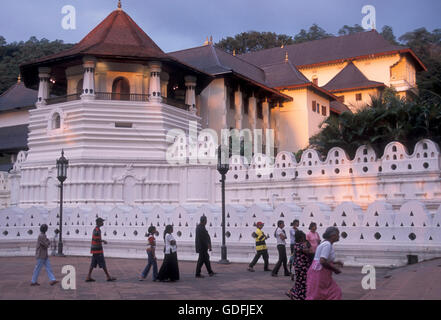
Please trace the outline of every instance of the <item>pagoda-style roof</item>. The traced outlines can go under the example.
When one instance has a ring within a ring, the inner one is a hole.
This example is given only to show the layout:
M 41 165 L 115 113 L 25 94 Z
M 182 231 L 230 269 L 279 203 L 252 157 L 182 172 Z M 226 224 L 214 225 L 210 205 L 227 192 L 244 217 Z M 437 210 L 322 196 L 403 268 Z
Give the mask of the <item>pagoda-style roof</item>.
M 207 74 L 164 53 L 159 47 L 136 23 L 126 12 L 119 8 L 111 13 L 96 27 L 79 42 L 70 49 L 38 59 L 20 66 L 21 73 L 26 86 L 29 87 L 36 87 L 38 83 L 38 67 L 50 67 L 57 80 L 56 86 L 59 86 L 60 79 L 63 86 L 65 83 L 64 72 L 65 68 L 83 63 L 82 58 L 86 56 L 90 56 L 107 59 L 115 61 L 132 62 L 161 61 L 187 71 L 196 75 L 208 76 Z
M 33 61 L 33 63 L 42 62 L 48 62 L 77 55 L 108 56 L 115 57 L 159 59 L 160 60 L 168 57 L 156 44 L 132 19 L 124 10 L 117 9 L 109 15 L 77 44 L 67 50 Z
M 369 80 L 351 61 L 346 67 L 342 69 L 339 73 L 326 84 L 323 88 L 331 92 L 339 92 L 364 89 L 372 88 L 385 87 L 384 83 Z

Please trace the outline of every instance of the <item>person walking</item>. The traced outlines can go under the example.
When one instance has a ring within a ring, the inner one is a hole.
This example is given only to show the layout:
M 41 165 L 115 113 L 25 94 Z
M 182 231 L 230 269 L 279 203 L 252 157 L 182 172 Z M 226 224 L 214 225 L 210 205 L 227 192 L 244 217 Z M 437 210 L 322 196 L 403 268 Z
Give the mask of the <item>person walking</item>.
M 177 256 L 177 247 L 176 242 L 172 234 L 173 232 L 173 225 L 167 225 L 164 232 L 164 240 L 165 244 L 164 249 L 164 259 L 161 267 L 159 271 L 157 279 L 162 282 L 168 280 L 172 282 L 179 280 L 179 270 Z
M 276 238 L 277 242 L 277 246 L 279 257 L 279 258 L 272 272 L 272 276 L 277 277 L 278 272 L 281 265 L 283 264 L 284 271 L 284 275 L 286 276 L 290 276 L 290 273 L 287 266 L 286 243 L 286 239 L 287 237 L 284 229 L 284 221 L 280 220 L 279 220 L 277 224 L 277 227 L 274 234 Z
M 298 229 L 299 225 L 299 221 L 300 220 L 296 219 L 291 223 L 290 236 L 290 251 L 292 256 L 294 253 L 294 247 L 296 242 L 295 239 L 295 234 Z
M 207 216 L 201 216 L 200 221 L 196 228 L 196 235 L 195 242 L 196 252 L 199 256 L 196 268 L 196 278 L 205 278 L 201 273 L 202 266 L 205 264 L 206 268 L 210 277 L 215 275 L 211 267 L 210 261 L 210 257 L 208 251 L 212 251 L 210 235 L 206 229 L 207 220 Z
M 305 300 L 306 296 L 306 289 L 307 273 L 309 268 L 311 264 L 311 261 L 309 257 L 312 251 L 307 242 L 305 233 L 299 229 L 295 235 L 296 242 L 294 248 L 294 253 L 295 257 L 294 261 L 295 279 L 295 284 L 287 294 L 292 300 Z
M 88 282 L 95 282 L 96 280 L 90 277 L 94 268 L 98 266 L 103 269 L 107 277 L 107 281 L 116 281 L 117 278 L 111 277 L 107 269 L 106 263 L 104 257 L 103 248 L 103 244 L 107 244 L 108 241 L 102 240 L 100 227 L 104 225 L 105 220 L 100 217 L 96 219 L 96 226 L 92 232 L 92 236 L 91 249 L 92 257 L 88 275 L 85 281 Z
M 310 232 L 306 235 L 306 239 L 307 239 L 311 246 L 312 251 L 314 254 L 316 250 L 321 241 L 319 234 L 316 232 L 317 228 L 317 224 L 315 222 L 311 222 L 309 228 Z
M 264 223 L 259 221 L 256 225 L 257 228 L 255 232 L 253 232 L 252 237 L 255 238 L 256 244 L 256 254 L 249 266 L 247 270 L 251 272 L 252 272 L 256 271 L 253 269 L 254 265 L 258 262 L 259 259 L 262 255 L 264 262 L 264 271 L 271 271 L 269 268 L 269 257 L 267 248 L 265 240 L 269 239 L 269 235 L 265 235 L 262 229 L 264 227 Z
M 44 265 L 51 285 L 52 286 L 59 282 L 55 278 L 52 270 L 48 255 L 48 249 L 51 243 L 49 239 L 47 238 L 46 233 L 49 227 L 44 223 L 40 228 L 40 234 L 37 241 L 36 251 L 35 255 L 37 260 L 36 266 L 35 266 L 31 282 L 31 286 L 38 286 L 40 285 L 37 281 L 41 270 Z
M 317 247 L 314 259 L 307 273 L 307 287 L 306 300 L 340 300 L 342 296 L 342 292 L 340 288 L 332 277 L 332 273 L 340 274 L 341 270 L 337 266 L 343 267 L 343 263 L 340 261 L 335 261 L 335 252 L 332 244 L 339 241 L 339 230 L 335 227 L 328 227 L 323 235 L 324 241 Z
M 54 256 L 57 254 L 58 245 L 59 235 L 59 230 L 57 229 L 55 229 L 54 234 L 54 236 L 51 241 L 51 255 Z
M 155 227 L 151 225 L 148 229 L 148 243 L 146 251 L 148 256 L 148 262 L 140 277 L 139 281 L 141 281 L 145 280 L 149 272 L 151 267 L 153 266 L 153 281 L 157 281 L 158 271 L 156 255 L 155 256 L 156 248 L 156 242 L 155 235 L 158 236 L 159 234 Z

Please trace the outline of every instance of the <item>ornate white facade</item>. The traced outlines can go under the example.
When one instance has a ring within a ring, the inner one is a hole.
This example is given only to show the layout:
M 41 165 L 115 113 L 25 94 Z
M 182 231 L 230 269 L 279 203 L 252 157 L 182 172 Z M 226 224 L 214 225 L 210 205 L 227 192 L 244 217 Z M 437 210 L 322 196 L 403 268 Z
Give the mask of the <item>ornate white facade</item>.
M 349 160 L 343 150 L 334 147 L 324 159 L 314 149 L 304 152 L 301 161 L 297 163 L 291 153 L 282 152 L 277 155 L 273 170 L 269 170 L 257 154 L 250 165 L 244 164 L 244 158 L 233 156 L 230 160 L 230 170 L 227 177 L 227 241 L 230 260 L 244 262 L 252 258 L 254 250 L 251 235 L 257 221 L 265 222 L 265 231 L 272 235 L 277 220 L 284 220 L 287 225 L 295 218 L 299 219 L 301 228 L 306 232 L 310 222 L 317 222 L 319 234 L 328 226 L 337 226 L 341 232 L 341 239 L 337 246 L 337 253 L 350 265 L 374 264 L 380 266 L 407 264 L 407 255 L 417 255 L 420 260 L 441 256 L 441 205 L 440 153 L 438 146 L 429 139 L 418 142 L 411 156 L 400 143 L 390 143 L 381 158 L 377 159 L 373 150 L 363 146 L 358 149 L 354 160 Z M 219 175 L 213 165 L 149 165 L 143 164 L 123 165 L 112 163 L 101 165 L 82 163 L 70 169 L 70 177 L 65 184 L 65 213 L 63 230 L 67 253 L 87 255 L 91 232 L 97 215 L 107 219 L 103 229 L 105 237 L 112 243 L 107 249 L 108 255 L 124 257 L 144 257 L 145 230 L 152 224 L 162 230 L 166 224 L 174 224 L 182 259 L 196 259 L 193 246 L 196 224 L 203 213 L 209 219 L 208 228 L 215 246 L 214 256 L 220 256 L 221 226 L 221 213 Z M 32 254 L 34 240 L 41 223 L 48 223 L 52 231 L 58 224 L 58 191 L 56 187 L 53 165 L 29 166 L 25 154 L 20 153 L 12 174 L 3 176 L 1 196 L 4 208 L 8 201 L 14 205 L 0 211 L 0 254 Z M 22 177 L 36 177 L 39 173 L 40 181 L 53 180 L 53 187 L 34 185 Z M 276 258 L 275 241 L 272 236 L 268 241 L 273 258 Z M 51 189 L 53 201 L 45 201 L 43 196 Z M 111 171 L 118 177 L 113 180 L 104 175 Z M 82 175 L 75 172 L 81 169 L 89 180 L 81 180 Z M 78 190 L 82 190 L 88 199 L 82 198 Z

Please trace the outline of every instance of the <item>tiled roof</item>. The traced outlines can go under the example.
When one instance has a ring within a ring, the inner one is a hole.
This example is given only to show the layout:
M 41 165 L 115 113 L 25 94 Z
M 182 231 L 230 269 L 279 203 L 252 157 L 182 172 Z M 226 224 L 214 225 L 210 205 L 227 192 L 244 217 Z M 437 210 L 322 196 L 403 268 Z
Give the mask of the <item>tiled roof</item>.
M 383 83 L 369 80 L 351 61 L 347 66 L 342 69 L 338 74 L 325 85 L 322 87 L 330 92 L 345 91 L 352 89 L 358 89 L 380 87 L 386 86 Z
M 269 86 L 275 88 L 285 86 L 303 84 L 310 83 L 310 81 L 289 61 L 287 62 L 282 62 L 275 64 L 262 67 L 265 72 L 266 77 L 266 81 Z
M 0 127 L 0 151 L 15 151 L 22 150 L 27 148 L 28 128 L 27 124 L 22 125 L 7 127 Z
M 39 63 L 53 60 L 65 57 L 80 55 L 113 56 L 141 58 L 166 58 L 167 56 L 145 32 L 133 21 L 129 15 L 122 10 L 115 10 L 77 44 L 70 49 L 37 60 L 30 63 Z
M 353 58 L 398 51 L 409 52 L 416 61 L 417 66 L 421 69 L 426 68 L 411 50 L 402 46 L 394 45 L 385 39 L 376 31 L 372 30 L 367 32 L 361 32 L 339 37 L 333 37 L 291 45 L 286 46 L 283 48 L 278 47 L 245 54 L 239 56 L 243 59 L 258 66 L 270 65 L 283 60 L 286 53 L 288 53 L 289 59 L 295 66 L 299 67 Z
M 253 80 L 258 81 L 263 84 L 265 84 L 265 72 L 260 68 L 228 53 L 212 45 L 204 45 L 206 46 L 197 47 L 169 53 L 168 54 L 177 59 L 185 62 L 212 75 L 227 73 L 234 71 Z
M 248 62 L 243 60 L 209 44 L 208 45 L 167 53 L 171 56 L 180 61 L 182 61 L 214 76 L 231 73 L 252 81 L 267 90 L 270 90 L 274 93 L 278 92 L 272 88 L 267 81 L 266 71 Z M 278 93 L 280 95 L 284 94 Z
M 35 103 L 37 100 L 38 92 L 35 90 L 29 89 L 25 87 L 24 83 L 20 82 L 13 85 L 0 96 L 0 112 L 8 111 L 20 108 L 32 107 L 33 109 Z

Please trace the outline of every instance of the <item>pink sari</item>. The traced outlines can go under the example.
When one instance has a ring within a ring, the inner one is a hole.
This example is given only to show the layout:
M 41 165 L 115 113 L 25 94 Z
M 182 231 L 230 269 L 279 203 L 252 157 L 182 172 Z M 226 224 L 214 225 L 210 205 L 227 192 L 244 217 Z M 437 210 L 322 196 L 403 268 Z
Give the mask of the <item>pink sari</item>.
M 307 276 L 307 289 L 306 300 L 340 300 L 342 297 L 342 292 L 340 288 L 337 284 L 332 277 L 332 271 L 323 267 L 318 260 L 314 260 L 311 266 L 308 271 Z

